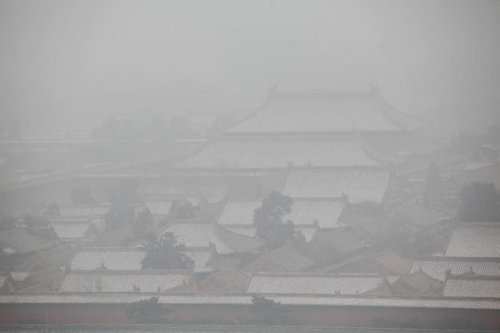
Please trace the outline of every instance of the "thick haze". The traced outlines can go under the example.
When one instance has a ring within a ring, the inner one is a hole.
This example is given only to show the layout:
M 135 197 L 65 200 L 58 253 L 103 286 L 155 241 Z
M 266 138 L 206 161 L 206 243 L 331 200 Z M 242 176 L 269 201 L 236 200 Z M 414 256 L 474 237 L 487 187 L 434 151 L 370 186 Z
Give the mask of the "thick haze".
M 23 122 L 45 125 L 91 124 L 93 120 L 111 115 L 137 118 L 157 114 L 167 117 L 172 114 L 216 114 L 224 112 L 248 112 L 260 103 L 270 85 L 277 84 L 279 89 L 292 91 L 367 89 L 369 82 L 377 82 L 386 98 L 403 111 L 419 113 L 419 101 L 437 96 L 470 99 L 499 95 L 500 84 L 500 1 L 398 1 L 224 0 L 135 1 L 127 0 L 50 0 L 38 1 L 0 0 L 0 107 L 3 120 L 14 117 Z

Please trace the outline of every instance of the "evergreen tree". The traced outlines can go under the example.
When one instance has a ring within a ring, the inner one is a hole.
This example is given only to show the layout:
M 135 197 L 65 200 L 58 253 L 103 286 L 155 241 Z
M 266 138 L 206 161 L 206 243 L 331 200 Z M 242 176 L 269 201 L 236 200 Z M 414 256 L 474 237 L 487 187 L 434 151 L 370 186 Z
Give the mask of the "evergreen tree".
M 272 191 L 267 198 L 263 200 L 262 206 L 254 211 L 253 219 L 257 237 L 266 241 L 268 249 L 274 249 L 285 245 L 289 242 L 294 242 L 299 236 L 295 231 L 294 225 L 292 221 L 283 221 L 284 216 L 290 213 L 293 202 L 292 198 L 282 195 L 276 191 Z
M 191 219 L 196 217 L 196 209 L 191 202 L 190 202 L 186 200 L 174 200 L 171 207 L 169 211 L 169 214 L 173 217 L 181 219 Z
M 291 315 L 292 310 L 291 308 L 273 300 L 262 296 L 252 295 L 252 309 L 251 309 L 253 316 L 251 322 L 256 324 L 271 325 L 287 325 L 298 324 L 298 321 L 294 319 Z
M 161 305 L 158 297 L 151 297 L 150 299 L 138 301 L 131 304 L 127 306 L 126 311 L 126 316 L 134 322 L 137 323 L 154 324 L 165 323 L 166 321 L 165 316 L 172 312 L 172 309 Z
M 146 255 L 142 261 L 142 269 L 186 269 L 193 266 L 193 261 L 185 254 L 182 252 L 186 250 L 183 244 L 178 244 L 175 235 L 171 233 L 166 233 L 159 239 L 153 234 L 148 234 L 146 241 Z
M 149 209 L 147 208 L 144 209 L 138 213 L 132 226 L 132 230 L 135 235 L 140 238 L 144 237 L 149 229 L 153 226 L 153 221 L 151 213 Z

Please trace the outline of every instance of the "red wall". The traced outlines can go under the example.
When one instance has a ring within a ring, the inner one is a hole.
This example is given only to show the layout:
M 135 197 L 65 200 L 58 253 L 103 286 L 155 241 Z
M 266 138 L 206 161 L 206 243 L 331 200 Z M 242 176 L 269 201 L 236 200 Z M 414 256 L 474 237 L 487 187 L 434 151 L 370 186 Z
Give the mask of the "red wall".
M 46 320 L 48 323 L 67 324 L 129 324 L 133 323 L 125 316 L 124 306 L 82 305 L 64 305 L 4 305 L 0 306 L 0 325 L 11 324 L 21 321 L 35 320 L 45 324 Z
M 376 318 L 384 318 L 392 322 L 406 322 L 412 319 L 421 322 L 446 318 L 467 318 L 475 322 L 482 323 L 490 330 L 500 330 L 500 311 L 428 309 L 357 307 L 294 307 L 291 316 L 300 321 L 300 324 L 310 326 L 350 326 L 373 327 L 376 323 Z M 89 324 L 104 325 L 133 324 L 125 315 L 125 305 L 81 305 L 77 304 L 36 305 L 13 304 L 0 306 L 0 325 L 12 324 L 21 321 L 35 320 L 44 324 L 46 319 L 49 324 Z M 240 318 L 247 318 L 252 314 L 250 306 L 181 306 L 167 317 L 178 323 L 191 324 L 241 324 Z

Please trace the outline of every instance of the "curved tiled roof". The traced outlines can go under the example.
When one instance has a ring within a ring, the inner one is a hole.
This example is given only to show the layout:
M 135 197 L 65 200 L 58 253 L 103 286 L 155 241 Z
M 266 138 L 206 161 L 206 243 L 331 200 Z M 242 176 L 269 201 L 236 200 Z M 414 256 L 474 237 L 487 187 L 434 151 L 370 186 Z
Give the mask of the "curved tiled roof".
M 359 203 L 365 201 L 369 201 L 379 203 L 383 201 L 389 182 L 389 175 L 387 171 L 376 169 L 352 169 L 340 170 L 294 169 L 290 171 L 283 193 L 294 198 L 340 198 L 347 194 L 349 203 Z
M 151 292 L 166 291 L 180 286 L 187 281 L 192 273 L 152 271 L 136 271 L 130 272 L 99 270 L 100 271 L 73 272 L 66 274 L 60 288 L 60 292 L 116 292 L 114 293 L 139 291 L 144 292 Z
M 322 295 L 349 294 L 359 294 L 364 293 L 376 288 L 383 283 L 383 277 L 377 274 L 315 274 L 260 274 L 252 277 L 247 290 L 248 293 L 273 294 L 300 294 L 311 295 L 318 294 Z
M 464 223 L 458 225 L 453 231 L 447 248 L 445 254 L 446 256 L 461 257 L 487 257 L 500 258 L 500 223 Z
M 253 140 L 249 141 L 225 141 L 213 142 L 197 153 L 186 160 L 175 163 L 172 167 L 180 169 L 184 168 L 193 169 L 276 169 L 285 168 L 291 165 L 298 166 L 338 167 L 359 166 L 375 166 L 379 164 L 366 154 L 361 146 L 355 140 L 338 140 L 334 141 L 328 140 L 284 140 L 274 141 Z
M 302 133 L 344 133 L 356 130 L 362 132 L 392 132 L 417 130 L 425 127 L 424 122 L 399 112 L 386 103 L 377 92 L 327 93 L 275 94 L 270 96 L 264 105 L 253 114 L 225 130 L 226 134 L 254 134 L 273 133 L 277 134 Z
M 479 297 L 477 298 L 491 297 L 500 298 L 500 278 L 498 277 L 491 278 L 479 277 L 454 277 L 446 280 L 443 292 L 443 296 L 458 297 Z
M 71 269 L 76 270 L 92 270 L 101 268 L 103 264 L 105 268 L 111 270 L 140 270 L 142 267 L 141 261 L 146 255 L 146 251 L 137 249 L 103 248 L 89 248 L 87 249 L 83 249 L 77 252 L 70 265 Z
M 53 242 L 49 242 L 42 239 L 37 238 L 26 232 L 20 228 L 12 228 L 14 229 L 5 230 L 0 232 L 0 250 L 2 250 L 6 253 L 27 253 L 52 247 L 54 244 Z
M 490 276 L 496 276 L 500 275 L 500 259 L 496 258 L 474 258 L 452 257 L 429 257 L 427 258 L 421 258 L 413 261 L 410 273 L 421 270 L 433 278 L 443 281 L 445 280 L 446 272 L 448 269 L 450 273 L 456 275 L 467 274 L 469 273 Z

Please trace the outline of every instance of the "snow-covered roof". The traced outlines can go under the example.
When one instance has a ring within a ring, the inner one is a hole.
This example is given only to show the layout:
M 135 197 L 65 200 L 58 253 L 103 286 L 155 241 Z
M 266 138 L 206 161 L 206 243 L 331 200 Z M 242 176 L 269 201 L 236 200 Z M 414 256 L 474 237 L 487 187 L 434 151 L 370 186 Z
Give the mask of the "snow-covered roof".
M 142 261 L 146 254 L 145 250 L 138 248 L 87 248 L 78 251 L 72 261 L 70 267 L 73 270 L 96 270 L 104 267 L 108 270 L 131 271 L 140 270 L 142 267 Z M 194 272 L 198 273 L 211 271 L 207 264 L 212 255 L 212 249 L 190 249 L 184 253 L 194 261 Z
M 344 194 L 348 196 L 349 203 L 359 203 L 365 201 L 369 201 L 379 203 L 383 201 L 389 182 L 389 176 L 388 172 L 378 169 L 345 169 L 341 170 L 325 169 L 320 170 L 316 169 L 295 169 L 290 171 L 283 193 L 294 198 L 341 198 Z
M 282 133 L 343 133 L 355 130 L 365 132 L 391 132 L 418 129 L 422 127 L 422 123 L 393 109 L 388 105 L 375 93 L 365 93 L 302 94 L 276 94 L 270 97 L 258 111 L 224 131 L 230 134 Z
M 124 272 L 111 271 L 102 270 L 104 271 L 80 272 L 73 272 L 65 275 L 65 276 L 59 291 L 66 292 L 132 292 L 136 291 L 147 292 L 167 291 L 173 288 L 180 286 L 189 279 L 189 273 L 175 273 L 156 271 L 146 271 Z
M 305 140 L 299 141 L 295 140 L 275 141 L 253 140 L 255 141 L 226 141 L 212 142 L 202 150 L 186 160 L 175 163 L 173 168 L 206 169 L 274 169 L 285 168 L 290 165 L 299 166 L 321 166 L 325 167 L 348 166 L 375 166 L 379 164 L 368 156 L 357 142 L 348 140 L 332 141 L 325 140 L 319 141 Z
M 317 294 L 322 295 L 347 294 L 361 294 L 376 288 L 383 283 L 383 277 L 376 274 L 337 274 L 333 275 L 295 274 L 265 274 L 253 276 L 251 279 L 247 291 L 249 293 L 276 294 L 307 294 L 312 295 Z
M 500 279 L 497 277 L 493 278 L 473 277 L 455 278 L 455 277 L 446 280 L 443 291 L 443 296 L 458 297 L 472 297 L 487 298 L 491 297 L 500 298 Z
M 90 221 L 84 222 L 68 222 L 62 221 L 60 222 L 51 222 L 50 225 L 60 239 L 65 240 L 71 240 L 83 238 L 87 236 L 89 231 L 93 225 Z
M 12 276 L 13 281 L 18 282 L 20 282 L 26 279 L 30 274 L 30 272 L 20 271 L 13 271 L 15 272 L 10 272 L 11 278 Z
M 51 247 L 54 243 L 45 240 L 34 236 L 28 233 L 21 228 L 16 228 L 0 231 L 0 249 L 5 253 L 27 253 L 42 250 Z
M 422 258 L 413 261 L 410 271 L 412 273 L 421 270 L 425 273 L 434 278 L 443 281 L 445 280 L 446 271 L 449 270 L 450 274 L 459 275 L 469 273 L 490 276 L 500 276 L 500 260 L 495 258 L 480 259 L 476 258 L 464 258 L 442 257 L 430 257 L 428 258 Z
M 500 223 L 463 223 L 454 228 L 447 248 L 445 254 L 446 256 L 461 257 L 487 257 L 500 258 Z
M 218 221 L 219 225 L 230 225 L 249 226 L 253 225 L 253 216 L 255 209 L 259 208 L 262 204 L 262 200 L 248 200 L 242 199 L 240 200 L 233 200 L 226 202 L 224 209 Z
M 111 270 L 140 270 L 142 267 L 141 260 L 145 257 L 146 253 L 145 251 L 136 249 L 114 248 L 89 248 L 87 249 L 83 249 L 78 251 L 72 261 L 70 266 L 72 270 L 92 270 L 101 268 L 104 264 L 104 268 Z

